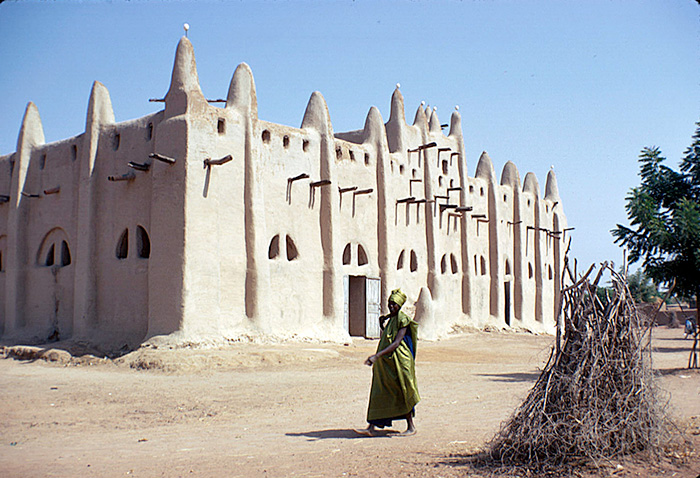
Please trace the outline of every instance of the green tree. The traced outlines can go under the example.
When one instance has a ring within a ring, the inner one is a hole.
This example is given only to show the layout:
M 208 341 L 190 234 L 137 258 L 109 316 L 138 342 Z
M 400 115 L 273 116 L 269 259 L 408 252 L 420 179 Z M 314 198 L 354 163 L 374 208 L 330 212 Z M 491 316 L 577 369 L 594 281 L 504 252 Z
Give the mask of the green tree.
M 655 283 L 670 285 L 675 279 L 675 292 L 685 296 L 700 296 L 700 122 L 698 122 L 689 148 L 685 151 L 678 171 L 667 166 L 659 148 L 644 148 L 639 156 L 641 185 L 631 190 L 626 199 L 626 208 L 630 226 L 619 225 L 611 231 L 616 242 L 628 249 L 630 264 L 642 259 L 644 271 Z
M 641 268 L 635 272 L 627 276 L 627 280 L 629 289 L 635 302 L 640 303 L 644 302 L 645 303 L 654 302 L 660 295 L 656 287 L 650 278 L 644 272 Z

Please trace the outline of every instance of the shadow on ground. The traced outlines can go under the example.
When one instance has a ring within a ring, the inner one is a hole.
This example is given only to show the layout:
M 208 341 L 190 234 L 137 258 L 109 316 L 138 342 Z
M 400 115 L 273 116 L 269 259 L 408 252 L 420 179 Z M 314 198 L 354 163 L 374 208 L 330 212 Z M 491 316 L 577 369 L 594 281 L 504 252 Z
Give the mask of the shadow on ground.
M 313 441 L 325 439 L 350 439 L 373 438 L 392 437 L 390 436 L 398 434 L 398 432 L 394 430 L 380 430 L 376 431 L 374 436 L 371 437 L 357 433 L 354 429 L 330 429 L 326 430 L 321 430 L 296 433 L 286 433 L 285 436 L 296 437 L 306 437 Z
M 477 376 L 490 378 L 492 381 L 501 382 L 533 382 L 537 380 L 542 372 L 525 372 L 523 373 L 514 373 L 492 374 L 477 374 Z

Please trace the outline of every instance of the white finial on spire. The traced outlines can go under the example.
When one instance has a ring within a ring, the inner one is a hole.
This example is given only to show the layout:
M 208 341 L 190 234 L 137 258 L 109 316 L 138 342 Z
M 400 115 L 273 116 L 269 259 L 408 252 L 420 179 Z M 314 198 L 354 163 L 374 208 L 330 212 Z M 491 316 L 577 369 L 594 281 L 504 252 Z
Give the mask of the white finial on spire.
M 425 106 L 425 101 L 421 101 L 421 106 Z
M 188 35 L 188 31 L 190 27 L 190 25 L 188 23 L 184 23 L 183 27 L 185 32 L 186 38 Z
M 433 109 L 433 111 L 437 111 L 437 106 L 434 106 Z
M 401 83 L 397 83 L 396 86 L 397 89 L 399 89 L 401 85 L 399 84 Z
M 459 105 L 456 105 L 455 108 L 456 111 L 459 111 Z

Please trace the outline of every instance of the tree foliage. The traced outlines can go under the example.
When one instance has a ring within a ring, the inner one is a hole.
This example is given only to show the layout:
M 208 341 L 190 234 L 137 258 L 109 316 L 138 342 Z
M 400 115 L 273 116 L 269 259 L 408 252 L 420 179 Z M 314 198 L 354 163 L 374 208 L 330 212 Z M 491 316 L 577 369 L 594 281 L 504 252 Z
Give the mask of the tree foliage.
M 661 298 L 657 288 L 653 283 L 650 277 L 647 276 L 641 268 L 635 272 L 627 276 L 628 287 L 633 300 L 637 303 L 647 303 L 654 302 L 657 298 Z
M 645 273 L 658 284 L 669 284 L 676 279 L 676 292 L 688 296 L 697 295 L 700 288 L 700 122 L 698 122 L 691 146 L 685 151 L 678 171 L 667 166 L 659 148 L 644 148 L 639 155 L 641 184 L 631 190 L 626 199 L 626 208 L 630 226 L 617 225 L 612 231 L 615 241 L 628 249 L 630 263 L 642 260 Z

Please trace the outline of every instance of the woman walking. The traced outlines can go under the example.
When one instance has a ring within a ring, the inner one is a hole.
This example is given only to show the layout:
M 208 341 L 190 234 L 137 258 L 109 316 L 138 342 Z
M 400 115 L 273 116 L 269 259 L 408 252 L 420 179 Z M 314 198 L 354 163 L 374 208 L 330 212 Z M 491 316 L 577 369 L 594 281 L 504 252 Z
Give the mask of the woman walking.
M 393 420 L 406 419 L 408 428 L 400 435 L 412 435 L 417 432 L 413 420 L 415 413 L 415 406 L 420 400 L 416 383 L 415 362 L 417 339 L 417 323 L 400 309 L 408 297 L 399 289 L 395 289 L 388 298 L 389 315 L 380 317 L 381 336 L 376 353 L 366 359 L 365 364 L 372 367 L 372 382 L 367 415 L 368 427 L 357 432 L 364 435 L 373 436 L 377 428 L 391 427 Z

